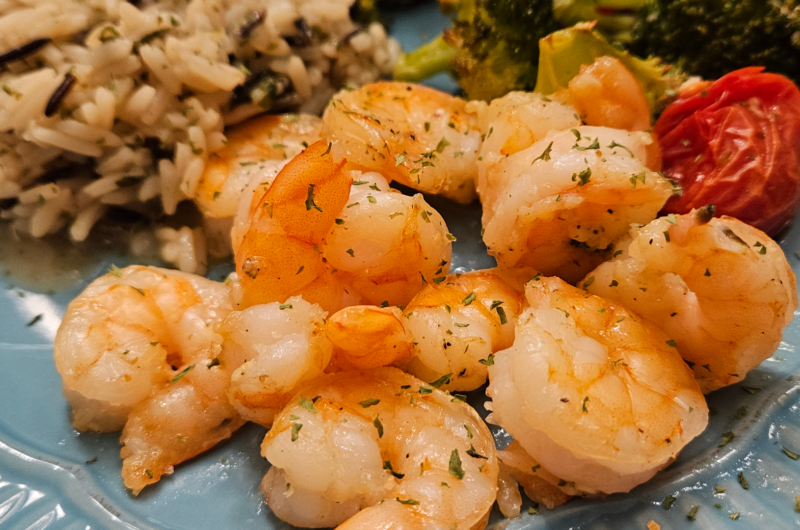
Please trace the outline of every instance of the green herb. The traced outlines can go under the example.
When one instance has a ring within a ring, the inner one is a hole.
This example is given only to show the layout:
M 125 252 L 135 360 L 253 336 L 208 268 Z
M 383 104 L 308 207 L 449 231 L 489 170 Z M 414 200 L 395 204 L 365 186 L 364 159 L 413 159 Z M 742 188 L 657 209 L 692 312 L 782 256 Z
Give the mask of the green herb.
M 633 157 L 634 156 L 631 151 L 630 149 L 623 145 L 619 144 L 615 141 L 612 140 L 611 145 L 610 143 L 607 147 L 610 149 L 616 148 L 618 147 L 628 152 L 631 157 Z
M 488 366 L 492 366 L 496 363 L 494 362 L 495 354 L 488 354 L 490 355 L 486 359 L 482 359 L 478 361 L 481 364 Z
M 465 430 L 466 428 L 468 438 L 472 439 L 473 437 L 473 433 L 472 429 L 469 425 L 465 424 L 464 425 Z
M 699 509 L 699 505 L 695 505 L 697 506 L 693 506 L 687 514 L 687 518 L 691 520 L 695 520 L 696 519 L 696 515 Z
M 215 357 L 214 359 L 207 364 L 207 368 L 210 369 L 215 366 L 219 366 L 220 364 L 218 357 Z
M 326 151 L 320 156 L 323 157 L 329 154 L 331 150 L 332 144 L 333 143 L 329 142 Z
M 294 423 L 292 424 L 291 435 L 291 441 L 293 442 L 297 440 L 299 435 L 299 431 L 301 430 L 303 425 L 299 423 Z
M 494 300 L 491 305 L 490 307 L 490 311 L 493 310 L 505 302 L 502 302 L 504 301 Z
M 453 399 L 452 397 L 451 402 L 466 402 L 467 398 L 465 395 L 461 394 L 453 394 Z
M 451 453 L 449 464 L 449 471 L 451 475 L 460 480 L 464 479 L 465 473 L 463 469 L 461 460 L 457 449 L 454 449 Z
M 546 162 L 551 160 L 551 156 L 552 149 L 554 142 L 550 142 L 550 143 L 541 155 L 535 159 L 534 160 L 531 165 L 533 165 L 536 161 L 541 160 Z
M 469 306 L 471 303 L 475 301 L 477 297 L 475 293 L 473 292 L 472 292 L 466 296 L 462 301 L 462 302 L 465 306 Z
M 346 224 L 344 223 L 346 222 L 342 219 L 337 218 L 336 220 L 335 218 L 335 224 L 340 225 Z
M 784 446 L 782 446 L 782 449 L 785 454 L 789 457 L 794 460 L 796 460 L 800 459 L 800 454 L 794 452 L 788 449 Z
M 279 305 L 279 309 L 282 310 L 288 309 L 292 309 L 293 307 L 291 303 L 285 303 Z
M 121 277 L 121 271 L 116 265 L 112 264 L 109 268 L 108 270 L 108 274 L 109 274 L 116 277 Z
M 424 386 L 421 386 L 418 391 L 421 394 L 430 394 L 433 392 L 433 388 Z
M 181 435 L 177 435 L 177 441 L 180 443 L 185 443 L 188 439 L 188 437 L 186 436 Z
M 722 494 L 726 492 L 726 488 L 718 485 L 715 485 L 714 489 L 716 494 Z
M 586 289 L 594 283 L 596 277 L 592 276 L 585 281 L 583 285 L 583 289 Z
M 718 447 L 722 447 L 726 445 L 736 438 L 735 434 L 731 431 L 726 431 L 728 432 L 723 433 L 722 437 L 719 443 L 718 442 Z
M 310 184 L 308 189 L 307 198 L 305 202 L 306 210 L 309 211 L 313 208 L 322 213 L 322 209 L 315 203 L 314 190 L 315 186 L 314 184 Z
M 455 328 L 456 327 L 459 327 L 464 328 L 469 327 L 470 324 L 468 323 L 454 323 Z
M 384 433 L 384 429 L 382 424 L 378 416 L 376 416 L 373 422 L 373 424 L 377 430 L 378 432 L 379 438 L 383 438 L 382 437 Z
M 585 147 L 579 146 L 577 142 L 573 145 L 572 149 L 575 149 L 581 151 L 592 150 L 596 150 L 600 148 L 599 141 L 599 137 L 596 137 L 590 145 Z M 584 139 L 591 140 L 589 136 Z M 582 139 L 578 139 L 579 142 Z
M 578 186 L 581 187 L 585 185 L 590 182 L 590 178 L 592 174 L 591 168 L 587 168 L 579 173 L 574 173 L 571 180 L 574 181 L 578 181 Z
M 416 500 L 411 498 L 403 500 L 402 501 L 399 497 L 395 500 L 401 504 L 406 505 L 419 505 L 419 502 Z
M 454 373 L 449 373 L 444 375 L 436 380 L 429 384 L 435 388 L 439 388 L 442 386 L 450 383 L 451 377 Z
M 744 387 L 743 385 L 742 389 L 747 392 L 751 394 L 755 394 L 761 391 L 762 390 L 761 388 L 753 387 Z
M 396 167 L 404 163 L 406 159 L 406 152 L 404 151 L 405 152 L 399 154 L 395 156 L 395 160 L 396 162 L 395 167 Z
M 300 267 L 296 273 L 296 275 L 298 275 L 304 270 L 304 266 L 300 266 Z
M 195 368 L 195 364 L 189 366 L 172 378 L 171 382 L 174 384 L 184 377 L 185 375 Z
M 404 478 L 405 474 L 398 473 L 393 470 L 391 462 L 387 460 L 388 461 L 384 461 L 383 468 L 384 470 L 388 470 L 393 476 L 399 479 L 400 479 Z
M 677 348 L 677 343 L 673 340 L 671 339 L 665 342 L 669 346 L 673 348 Z
M 745 477 L 744 478 L 743 472 L 739 472 L 737 476 L 737 479 L 743 489 L 748 490 L 749 488 L 749 484 Z
M 587 403 L 589 401 L 589 397 L 587 396 L 585 397 L 584 397 L 582 405 L 582 411 L 583 413 L 587 413 L 588 412 Z
M 487 459 L 488 461 L 488 457 L 486 457 L 478 453 L 475 449 L 473 445 L 471 445 L 469 450 L 466 451 L 467 454 L 473 458 L 480 459 Z
M 312 413 L 316 413 L 317 412 L 314 406 L 312 401 L 308 400 L 306 397 L 301 395 L 299 401 L 299 405 L 306 409 L 308 411 Z
M 359 402 L 360 405 L 364 408 L 368 408 L 372 406 L 374 406 L 380 403 L 380 399 L 370 398 Z
M 643 184 L 647 183 L 646 182 L 646 174 L 644 171 L 640 173 L 635 175 L 634 175 L 629 179 L 632 184 L 634 190 L 637 186 L 637 182 L 641 182 Z
M 446 238 L 450 241 L 454 242 L 457 241 L 457 238 L 450 233 L 446 233 Z
M 30 327 L 34 325 L 42 319 L 44 315 L 42 314 L 38 314 L 29 321 L 26 325 L 26 327 Z
M 346 252 L 347 253 L 352 257 L 354 257 L 354 251 L 351 249 L 347 249 Z
M 145 469 L 144 474 L 150 479 L 152 479 L 154 475 L 153 476 L 153 472 L 149 469 Z
M 120 33 L 118 31 L 115 27 L 111 26 L 107 26 L 99 33 L 99 40 L 104 43 L 113 41 L 121 37 Z
M 738 512 L 734 512 L 736 513 L 732 513 L 728 514 L 728 517 L 732 520 L 736 520 L 740 517 L 740 513 Z
M 98 457 L 96 456 L 86 461 L 85 464 L 90 465 L 98 461 Z
M 444 137 L 442 137 L 435 150 L 436 152 L 441 154 L 447 146 L 451 145 L 450 144 Z
M 145 296 L 145 292 L 141 289 L 140 288 L 132 287 L 132 289 L 133 289 L 142 296 Z
M 670 238 L 670 234 L 669 231 L 664 231 L 663 234 L 667 243 L 669 243 L 671 242 Z
M 430 216 L 431 212 L 427 212 L 423 210 L 420 214 L 421 218 L 427 223 L 430 223 L 429 214 Z
M 392 219 L 398 216 L 402 216 L 405 214 L 401 212 L 395 212 L 389 215 L 390 219 Z
M 426 122 L 424 123 L 425 131 L 428 132 L 430 131 L 430 122 Z
M 503 307 L 499 307 L 496 309 L 502 325 L 506 324 L 508 322 L 506 314 Z
M 676 501 L 677 500 L 674 496 L 670 494 L 665 497 L 661 504 L 663 509 L 665 510 L 669 510 Z

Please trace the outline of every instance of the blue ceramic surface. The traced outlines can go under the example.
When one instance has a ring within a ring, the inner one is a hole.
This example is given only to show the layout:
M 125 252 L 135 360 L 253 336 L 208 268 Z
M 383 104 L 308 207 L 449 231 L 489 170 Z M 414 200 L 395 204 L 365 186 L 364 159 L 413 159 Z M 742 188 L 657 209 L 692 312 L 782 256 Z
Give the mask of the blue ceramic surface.
M 271 530 L 292 528 L 272 516 L 257 488 L 269 465 L 258 453 L 265 429 L 251 424 L 207 453 L 177 467 L 176 472 L 134 498 L 121 484 L 118 436 L 78 434 L 69 424 L 69 408 L 61 393 L 61 382 L 52 360 L 52 341 L 68 301 L 112 264 L 125 265 L 131 260 L 111 250 L 80 260 L 79 272 L 63 278 L 56 293 L 44 294 L 26 286 L 13 248 L 0 236 L 0 270 L 9 269 L 0 288 L 0 528 L 12 530 L 32 529 L 248 529 Z M 800 453 L 800 359 L 794 350 L 800 343 L 800 318 L 786 330 L 782 347 L 741 384 L 713 393 L 708 400 L 714 414 L 706 431 L 685 449 L 678 460 L 653 480 L 630 493 L 602 499 L 573 501 L 553 510 L 539 509 L 540 515 L 525 515 L 520 519 L 506 523 L 496 512 L 489 528 L 513 530 L 556 529 L 645 529 L 652 519 L 664 529 L 761 528 L 780 529 L 800 526 L 796 496 L 800 494 L 800 462 L 789 458 L 782 448 Z M 480 214 L 478 206 L 464 207 L 430 198 L 459 240 L 454 244 L 454 266 L 466 270 L 493 266 L 480 240 Z M 392 32 L 409 49 L 437 34 L 446 22 L 431 3 L 407 11 L 390 13 Z M 800 268 L 800 226 L 796 225 L 779 239 L 796 273 Z M 25 276 L 66 255 L 39 245 L 28 259 Z M 483 414 L 484 395 L 481 390 L 471 394 L 470 401 Z M 445 90 L 455 87 L 447 77 L 438 77 L 432 84 Z M 669 494 L 677 498 L 669 511 L 663 509 L 662 502 Z M 231 267 L 219 266 L 209 276 L 217 279 Z M 728 430 L 736 436 L 729 444 L 719 445 Z M 502 432 L 495 431 L 500 447 L 508 442 Z M 685 515 L 699 505 L 694 522 Z M 744 489 L 737 477 L 742 473 L 750 488 Z M 715 485 L 725 487 L 725 494 L 715 494 Z

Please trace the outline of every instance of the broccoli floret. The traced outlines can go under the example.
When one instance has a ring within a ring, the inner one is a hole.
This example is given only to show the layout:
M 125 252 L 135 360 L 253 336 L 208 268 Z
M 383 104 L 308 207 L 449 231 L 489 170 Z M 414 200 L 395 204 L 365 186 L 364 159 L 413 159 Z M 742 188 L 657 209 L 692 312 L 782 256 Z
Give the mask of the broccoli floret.
M 795 0 L 741 0 L 731 1 L 709 0 L 648 0 L 634 28 L 631 50 L 640 55 L 653 55 L 674 63 L 688 73 L 713 79 L 739 68 L 756 65 L 765 66 L 768 70 L 785 75 L 800 83 L 800 4 Z
M 553 0 L 553 8 L 555 17 L 562 27 L 572 26 L 581 22 L 597 20 L 597 29 L 612 42 L 625 45 L 630 42 L 632 38 L 631 31 L 636 21 L 639 12 L 646 0 Z
M 581 66 L 593 63 L 599 57 L 610 56 L 620 60 L 642 85 L 652 113 L 658 112 L 683 81 L 684 77 L 661 63 L 660 59 L 652 58 L 645 60 L 632 55 L 613 46 L 599 33 L 594 29 L 594 23 L 581 23 L 573 27 L 553 33 L 540 41 L 540 61 L 538 67 L 538 79 L 535 91 L 547 95 L 567 87 L 569 83 L 580 71 Z
M 560 28 L 553 15 L 552 0 L 441 0 L 440 4 L 443 9 L 456 12 L 453 27 L 445 31 L 443 40 L 438 39 L 402 59 L 395 70 L 396 79 L 417 81 L 423 78 L 416 74 L 433 74 L 452 68 L 469 98 L 487 100 L 501 96 L 512 90 L 531 90 L 535 87 L 539 51 L 538 40 Z M 453 55 L 452 61 L 444 61 L 449 52 Z M 448 43 L 454 51 L 445 50 Z

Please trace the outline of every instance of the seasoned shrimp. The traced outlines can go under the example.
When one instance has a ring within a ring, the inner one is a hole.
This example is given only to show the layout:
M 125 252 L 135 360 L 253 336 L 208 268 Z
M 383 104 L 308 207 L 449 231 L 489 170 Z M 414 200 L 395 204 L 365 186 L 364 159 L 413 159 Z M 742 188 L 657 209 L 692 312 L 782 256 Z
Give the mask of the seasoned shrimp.
M 222 338 L 217 332 L 218 324 L 232 311 L 227 287 L 198 276 L 150 267 L 132 266 L 124 269 L 115 269 L 90 284 L 69 306 L 56 337 L 54 351 L 56 366 L 62 376 L 64 392 L 73 409 L 73 425 L 79 430 L 110 432 L 124 428 L 122 439 L 123 475 L 126 485 L 137 493 L 147 484 L 157 481 L 163 473 L 172 473 L 172 466 L 195 455 L 227 437 L 243 423 L 226 399 L 224 390 L 231 370 L 214 362 L 221 348 Z
M 530 266 L 547 275 L 557 275 L 569 281 L 576 281 L 601 262 L 604 255 L 627 230 L 631 223 L 646 223 L 653 219 L 673 192 L 673 183 L 659 174 L 648 170 L 644 163 L 650 138 L 648 134 L 593 127 L 580 127 L 569 131 L 553 132 L 533 145 L 486 168 L 486 178 L 479 188 L 483 205 L 484 242 L 501 267 Z
M 462 400 L 428 386 L 423 382 L 394 368 L 383 368 L 362 372 L 343 372 L 322 377 L 305 384 L 278 417 L 262 443 L 262 454 L 273 466 L 262 481 L 261 488 L 270 507 L 277 516 L 291 524 L 303 527 L 330 527 L 338 525 L 340 530 L 413 529 L 483 529 L 496 496 L 498 468 L 493 439 L 487 427 L 473 409 Z
M 644 227 L 632 229 L 629 237 L 619 245 L 620 253 L 614 260 L 601 265 L 587 276 L 583 283 L 591 292 L 625 305 L 655 323 L 674 340 L 678 350 L 691 367 L 703 391 L 707 392 L 741 381 L 748 372 L 773 353 L 781 340 L 783 330 L 791 321 L 798 306 L 796 279 L 780 247 L 761 231 L 731 217 L 713 218 L 713 208 L 707 207 L 685 215 L 659 218 Z
M 345 158 L 351 163 L 366 169 L 377 171 L 388 178 L 423 192 L 442 195 L 458 202 L 468 204 L 476 198 L 475 183 L 481 135 L 474 116 L 465 110 L 466 101 L 424 86 L 395 82 L 378 82 L 350 92 L 344 91 L 334 96 L 323 116 L 323 136 L 334 143 L 334 153 L 337 158 Z
M 543 138 L 551 131 L 559 131 L 580 127 L 582 123 L 577 110 L 570 106 L 553 100 L 540 94 L 528 92 L 511 92 L 488 103 L 481 101 L 471 101 L 467 106 L 467 110 L 476 114 L 479 127 L 485 133 L 480 152 L 479 168 L 491 165 L 504 158 L 529 147 Z M 478 194 L 482 193 L 480 186 L 483 181 L 479 180 Z
M 625 492 L 647 480 L 673 460 L 681 449 L 704 429 L 708 420 L 708 409 L 696 381 L 667 336 L 652 324 L 622 307 L 570 286 L 559 279 L 538 276 L 526 285 L 526 297 L 530 306 L 518 319 L 514 346 L 494 356 L 494 365 L 489 367 L 490 386 L 487 391 L 492 400 L 490 421 L 504 427 L 547 474 L 541 478 L 553 480 L 567 494 L 589 494 Z
M 642 85 L 619 59 L 603 55 L 590 65 L 581 66 L 580 71 L 569 83 L 568 88 L 557 93 L 554 97 L 563 101 L 576 109 L 586 125 L 606 127 L 631 131 L 643 131 L 650 128 L 650 107 Z
M 223 350 L 220 356 L 221 361 L 235 367 L 227 389 L 228 398 L 242 417 L 269 427 L 275 414 L 283 408 L 292 396 L 294 388 L 300 383 L 321 375 L 331 360 L 331 345 L 322 330 L 326 314 L 318 305 L 311 304 L 298 297 L 291 297 L 284 303 L 275 302 L 251 307 L 245 310 L 232 312 L 219 329 L 224 338 Z
M 426 381 L 438 381 L 441 388 L 453 391 L 474 390 L 485 382 L 493 353 L 511 346 L 514 336 L 514 320 L 522 310 L 522 283 L 505 280 L 499 271 L 488 270 L 438 277 L 413 298 L 402 314 L 396 309 L 359 306 L 344 309 L 331 316 L 326 325 L 326 332 L 334 345 L 335 357 L 344 368 L 369 368 L 393 364 Z
M 257 188 L 247 207 L 241 209 L 234 226 L 233 234 L 239 283 L 235 290 L 241 294 L 241 307 L 276 301 L 281 302 L 297 294 L 331 312 L 358 303 L 397 305 L 406 303 L 423 287 L 423 278 L 432 276 L 436 270 L 449 268 L 452 239 L 441 216 L 426 203 L 421 196 L 407 197 L 393 191 L 378 173 L 342 170 L 343 163 L 334 163 L 330 155 L 330 144 L 318 142 L 291 161 L 264 194 Z
M 279 116 L 265 116 L 253 119 L 235 127 L 228 133 L 226 146 L 209 157 L 193 198 L 203 215 L 204 230 L 208 240 L 210 255 L 221 258 L 231 255 L 231 227 L 243 196 L 251 197 L 256 188 L 261 188 L 263 194 L 286 163 L 306 147 L 320 138 L 321 121 L 318 117 L 306 114 L 286 114 Z

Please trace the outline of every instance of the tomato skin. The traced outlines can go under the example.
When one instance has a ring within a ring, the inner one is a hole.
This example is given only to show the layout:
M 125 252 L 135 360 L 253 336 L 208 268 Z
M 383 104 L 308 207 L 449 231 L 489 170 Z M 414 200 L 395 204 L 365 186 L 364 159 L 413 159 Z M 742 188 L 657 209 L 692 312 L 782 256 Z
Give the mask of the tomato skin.
M 714 82 L 699 83 L 686 89 L 665 110 L 653 129 L 662 147 L 663 173 L 683 187 L 682 195 L 671 199 L 664 208 L 664 213 L 685 213 L 708 204 L 715 204 L 717 214 L 735 217 L 773 236 L 791 223 L 800 205 L 800 91 L 788 78 L 775 74 L 763 73 L 761 67 L 751 67 L 732 72 Z

